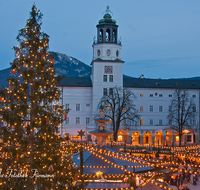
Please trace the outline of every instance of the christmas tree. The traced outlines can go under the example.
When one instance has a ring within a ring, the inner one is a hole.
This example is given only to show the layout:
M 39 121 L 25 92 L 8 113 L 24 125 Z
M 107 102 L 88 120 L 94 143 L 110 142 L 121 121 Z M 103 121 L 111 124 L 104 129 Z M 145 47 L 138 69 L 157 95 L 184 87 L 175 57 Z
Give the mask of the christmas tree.
M 72 166 L 71 156 L 74 150 L 74 146 L 62 147 L 58 129 L 66 114 L 59 102 L 61 92 L 57 87 L 61 77 L 55 77 L 54 62 L 54 55 L 48 53 L 49 43 L 49 37 L 46 33 L 41 32 L 42 18 L 41 13 L 34 4 L 30 13 L 30 17 L 26 23 L 26 27 L 20 30 L 17 39 L 19 45 L 13 48 L 17 56 L 11 64 L 11 78 L 8 79 L 9 87 L 1 89 L 0 96 L 1 106 L 0 113 L 2 117 L 2 123 L 1 130 L 3 138 L 3 142 L 1 142 L 1 150 L 0 164 L 3 176 L 0 180 L 0 189 L 25 189 L 29 190 L 36 189 L 48 190 L 53 189 L 79 189 L 79 186 L 74 187 L 74 183 L 77 177 L 78 173 Z

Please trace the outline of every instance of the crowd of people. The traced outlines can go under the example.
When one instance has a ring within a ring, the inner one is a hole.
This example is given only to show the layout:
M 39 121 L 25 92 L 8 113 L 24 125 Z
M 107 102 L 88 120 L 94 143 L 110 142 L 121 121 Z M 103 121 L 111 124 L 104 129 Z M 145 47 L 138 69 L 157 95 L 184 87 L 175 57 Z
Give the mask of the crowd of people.
M 177 186 L 178 189 L 184 185 L 182 184 L 190 184 L 197 185 L 198 178 L 198 174 L 195 174 L 184 172 L 183 173 L 172 178 L 171 177 L 170 184 L 172 185 Z M 183 189 L 185 190 L 186 189 L 188 190 L 188 188 L 184 187 Z

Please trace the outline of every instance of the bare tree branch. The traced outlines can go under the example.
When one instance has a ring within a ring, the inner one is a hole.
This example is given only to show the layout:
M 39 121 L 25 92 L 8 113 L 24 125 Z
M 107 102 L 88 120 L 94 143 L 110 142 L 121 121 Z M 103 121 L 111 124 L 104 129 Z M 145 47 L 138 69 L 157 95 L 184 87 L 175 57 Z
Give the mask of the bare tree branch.
M 104 111 L 105 117 L 109 118 L 112 122 L 113 129 L 114 135 L 114 139 L 116 142 L 117 138 L 117 134 L 121 124 L 124 121 L 134 121 L 134 122 L 139 118 L 138 111 L 137 112 L 133 99 L 134 101 L 135 96 L 131 91 L 127 89 L 123 89 L 118 87 L 114 87 L 113 89 L 113 93 L 109 93 L 108 95 L 104 95 L 101 99 L 98 105 L 98 107 L 102 104 L 107 108 L 109 108 Z

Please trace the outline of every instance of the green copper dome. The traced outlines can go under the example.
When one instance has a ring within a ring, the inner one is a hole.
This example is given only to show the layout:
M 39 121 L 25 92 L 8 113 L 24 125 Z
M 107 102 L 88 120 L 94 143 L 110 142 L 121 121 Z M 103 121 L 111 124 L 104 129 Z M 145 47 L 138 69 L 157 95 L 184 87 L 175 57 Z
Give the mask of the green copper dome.
M 116 21 L 112 19 L 111 15 L 108 13 L 104 15 L 103 19 L 99 20 L 99 24 L 97 25 L 103 25 L 107 24 L 112 25 L 116 25 Z

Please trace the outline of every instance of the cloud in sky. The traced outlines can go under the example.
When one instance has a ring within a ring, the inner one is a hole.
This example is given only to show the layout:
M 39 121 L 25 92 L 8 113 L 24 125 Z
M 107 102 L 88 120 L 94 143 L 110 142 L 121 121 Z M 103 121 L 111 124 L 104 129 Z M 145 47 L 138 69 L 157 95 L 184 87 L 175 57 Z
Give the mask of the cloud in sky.
M 122 2 L 121 0 L 87 0 L 83 1 L 77 0 L 72 1 L 60 0 L 55 1 L 53 0 L 35 0 L 37 8 L 43 13 L 43 23 L 42 30 L 50 35 L 50 50 L 66 54 L 74 57 L 88 64 L 92 62 L 92 44 L 94 35 L 96 35 L 96 25 L 102 17 L 102 13 L 109 4 L 114 18 L 119 26 L 119 37 L 122 41 L 122 57 L 125 62 L 124 67 L 124 74 L 128 74 L 131 71 L 136 76 L 140 75 L 142 71 L 146 72 L 145 76 L 152 78 L 157 77 L 161 78 L 197 76 L 200 69 L 200 27 L 199 23 L 200 17 L 200 0 L 194 0 L 190 1 L 186 0 L 170 0 L 166 1 L 156 0 L 146 0 L 142 1 L 136 0 L 126 0 Z M 1 9 L 0 16 L 1 27 L 0 34 L 0 62 L 1 60 L 0 70 L 9 67 L 9 62 L 13 62 L 14 57 L 13 45 L 17 45 L 16 38 L 19 29 L 24 27 L 28 18 L 33 2 L 25 0 L 14 0 L 4 1 L 0 0 L 0 5 Z

